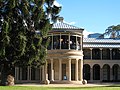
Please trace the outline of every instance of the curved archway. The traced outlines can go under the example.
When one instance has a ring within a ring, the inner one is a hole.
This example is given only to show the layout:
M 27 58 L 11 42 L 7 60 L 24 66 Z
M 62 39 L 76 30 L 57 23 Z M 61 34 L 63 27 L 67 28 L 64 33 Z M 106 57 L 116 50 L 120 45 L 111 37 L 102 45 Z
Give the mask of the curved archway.
M 112 68 L 113 72 L 113 81 L 118 81 L 120 79 L 119 76 L 120 72 L 120 68 L 118 64 L 114 64 Z
M 103 81 L 110 81 L 110 66 L 107 64 L 106 63 L 103 67 Z
M 96 64 L 93 66 L 93 80 L 100 80 L 100 65 Z
M 90 80 L 90 65 L 86 64 L 84 65 L 83 66 L 83 78 L 86 80 Z

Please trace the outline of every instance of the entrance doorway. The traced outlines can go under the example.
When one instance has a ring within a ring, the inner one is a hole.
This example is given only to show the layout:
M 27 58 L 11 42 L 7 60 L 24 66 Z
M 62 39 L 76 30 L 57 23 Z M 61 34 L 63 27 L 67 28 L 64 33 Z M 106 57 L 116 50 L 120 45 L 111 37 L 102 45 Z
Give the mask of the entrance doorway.
M 66 71 L 66 64 L 62 64 L 62 80 L 67 80 Z
M 71 64 L 71 80 L 75 80 L 75 64 Z

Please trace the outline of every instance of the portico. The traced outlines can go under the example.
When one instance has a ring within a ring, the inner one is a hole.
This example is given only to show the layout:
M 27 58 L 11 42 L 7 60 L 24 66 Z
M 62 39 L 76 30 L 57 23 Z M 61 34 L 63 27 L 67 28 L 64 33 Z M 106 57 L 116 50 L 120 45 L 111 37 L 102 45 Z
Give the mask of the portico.
M 83 65 L 83 60 L 79 59 L 73 59 L 71 58 L 67 59 L 49 59 L 47 60 L 48 64 L 47 62 L 47 67 L 45 71 L 48 71 L 44 73 L 49 76 L 44 79 L 48 78 L 51 82 L 57 81 L 61 82 L 62 81 L 69 81 L 67 82 L 76 81 L 81 81 L 83 80 L 82 75 L 82 68 L 81 68 Z

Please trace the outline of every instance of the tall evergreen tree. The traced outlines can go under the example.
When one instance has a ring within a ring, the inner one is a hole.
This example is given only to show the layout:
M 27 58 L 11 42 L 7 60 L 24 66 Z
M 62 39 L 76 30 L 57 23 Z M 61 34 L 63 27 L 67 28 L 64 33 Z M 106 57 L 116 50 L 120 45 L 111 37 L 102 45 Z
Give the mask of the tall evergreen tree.
M 14 67 L 17 66 L 21 67 L 26 66 L 32 66 L 30 67 L 37 66 L 35 67 L 39 66 L 44 65 L 47 52 L 46 49 L 48 44 L 48 40 L 47 35 L 48 31 L 52 29 L 52 25 L 55 21 L 61 9 L 61 7 L 55 6 L 54 3 L 55 0 L 0 0 L 0 58 L 1 74 L 2 72 L 1 78 L 1 83 L 4 84 L 7 82 L 7 76 L 12 73 Z

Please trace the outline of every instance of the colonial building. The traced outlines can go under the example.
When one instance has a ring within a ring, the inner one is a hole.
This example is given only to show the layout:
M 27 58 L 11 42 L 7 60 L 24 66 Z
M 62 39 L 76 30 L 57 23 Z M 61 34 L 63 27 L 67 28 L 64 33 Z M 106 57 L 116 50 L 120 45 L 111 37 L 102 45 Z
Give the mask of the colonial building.
M 43 82 L 47 80 L 48 80 L 52 83 L 70 83 L 75 81 L 81 83 L 83 79 L 83 30 L 82 28 L 78 28 L 74 26 L 64 23 L 63 22 L 63 18 L 59 18 L 59 21 L 53 25 L 53 30 L 49 32 L 48 36 L 50 39 L 50 44 L 49 44 L 47 52 L 48 52 L 47 56 L 47 60 L 46 65 L 43 66 L 37 69 L 31 68 L 20 68 L 16 67 L 15 70 L 15 77 L 16 82 Z
M 111 81 L 120 81 L 120 39 L 113 39 L 87 38 L 83 38 L 83 30 L 85 29 L 80 28 L 67 24 L 63 22 L 63 18 L 59 18 L 59 22 L 55 23 L 53 26 L 53 30 L 49 32 L 48 36 L 50 39 L 50 43 L 48 48 L 47 61 L 45 65 L 37 69 L 28 67 L 29 68 L 23 68 L 15 67 L 15 77 L 16 83 L 21 83 L 28 82 L 26 83 L 36 82 L 41 83 L 47 80 L 48 80 L 52 83 L 72 83 L 77 82 L 81 83 L 85 78 L 88 82 L 92 82 Z
M 84 62 L 84 71 L 82 72 L 84 72 L 83 76 L 84 74 L 84 79 L 85 79 L 91 82 L 100 81 L 120 81 L 120 39 L 107 39 L 103 38 L 105 39 L 95 38 L 84 38 L 83 41 L 83 46 Z
M 48 49 L 47 65 L 48 67 L 47 73 L 48 75 L 48 79 L 53 82 L 60 82 L 58 83 L 64 82 L 69 83 L 73 81 L 80 81 L 80 84 L 83 79 L 83 48 L 82 49 L 83 41 L 83 29 L 72 26 L 65 23 L 63 23 L 63 18 L 60 18 L 58 23 L 55 23 L 53 26 L 53 30 L 47 35 L 49 36 L 51 41 L 49 46 Z

